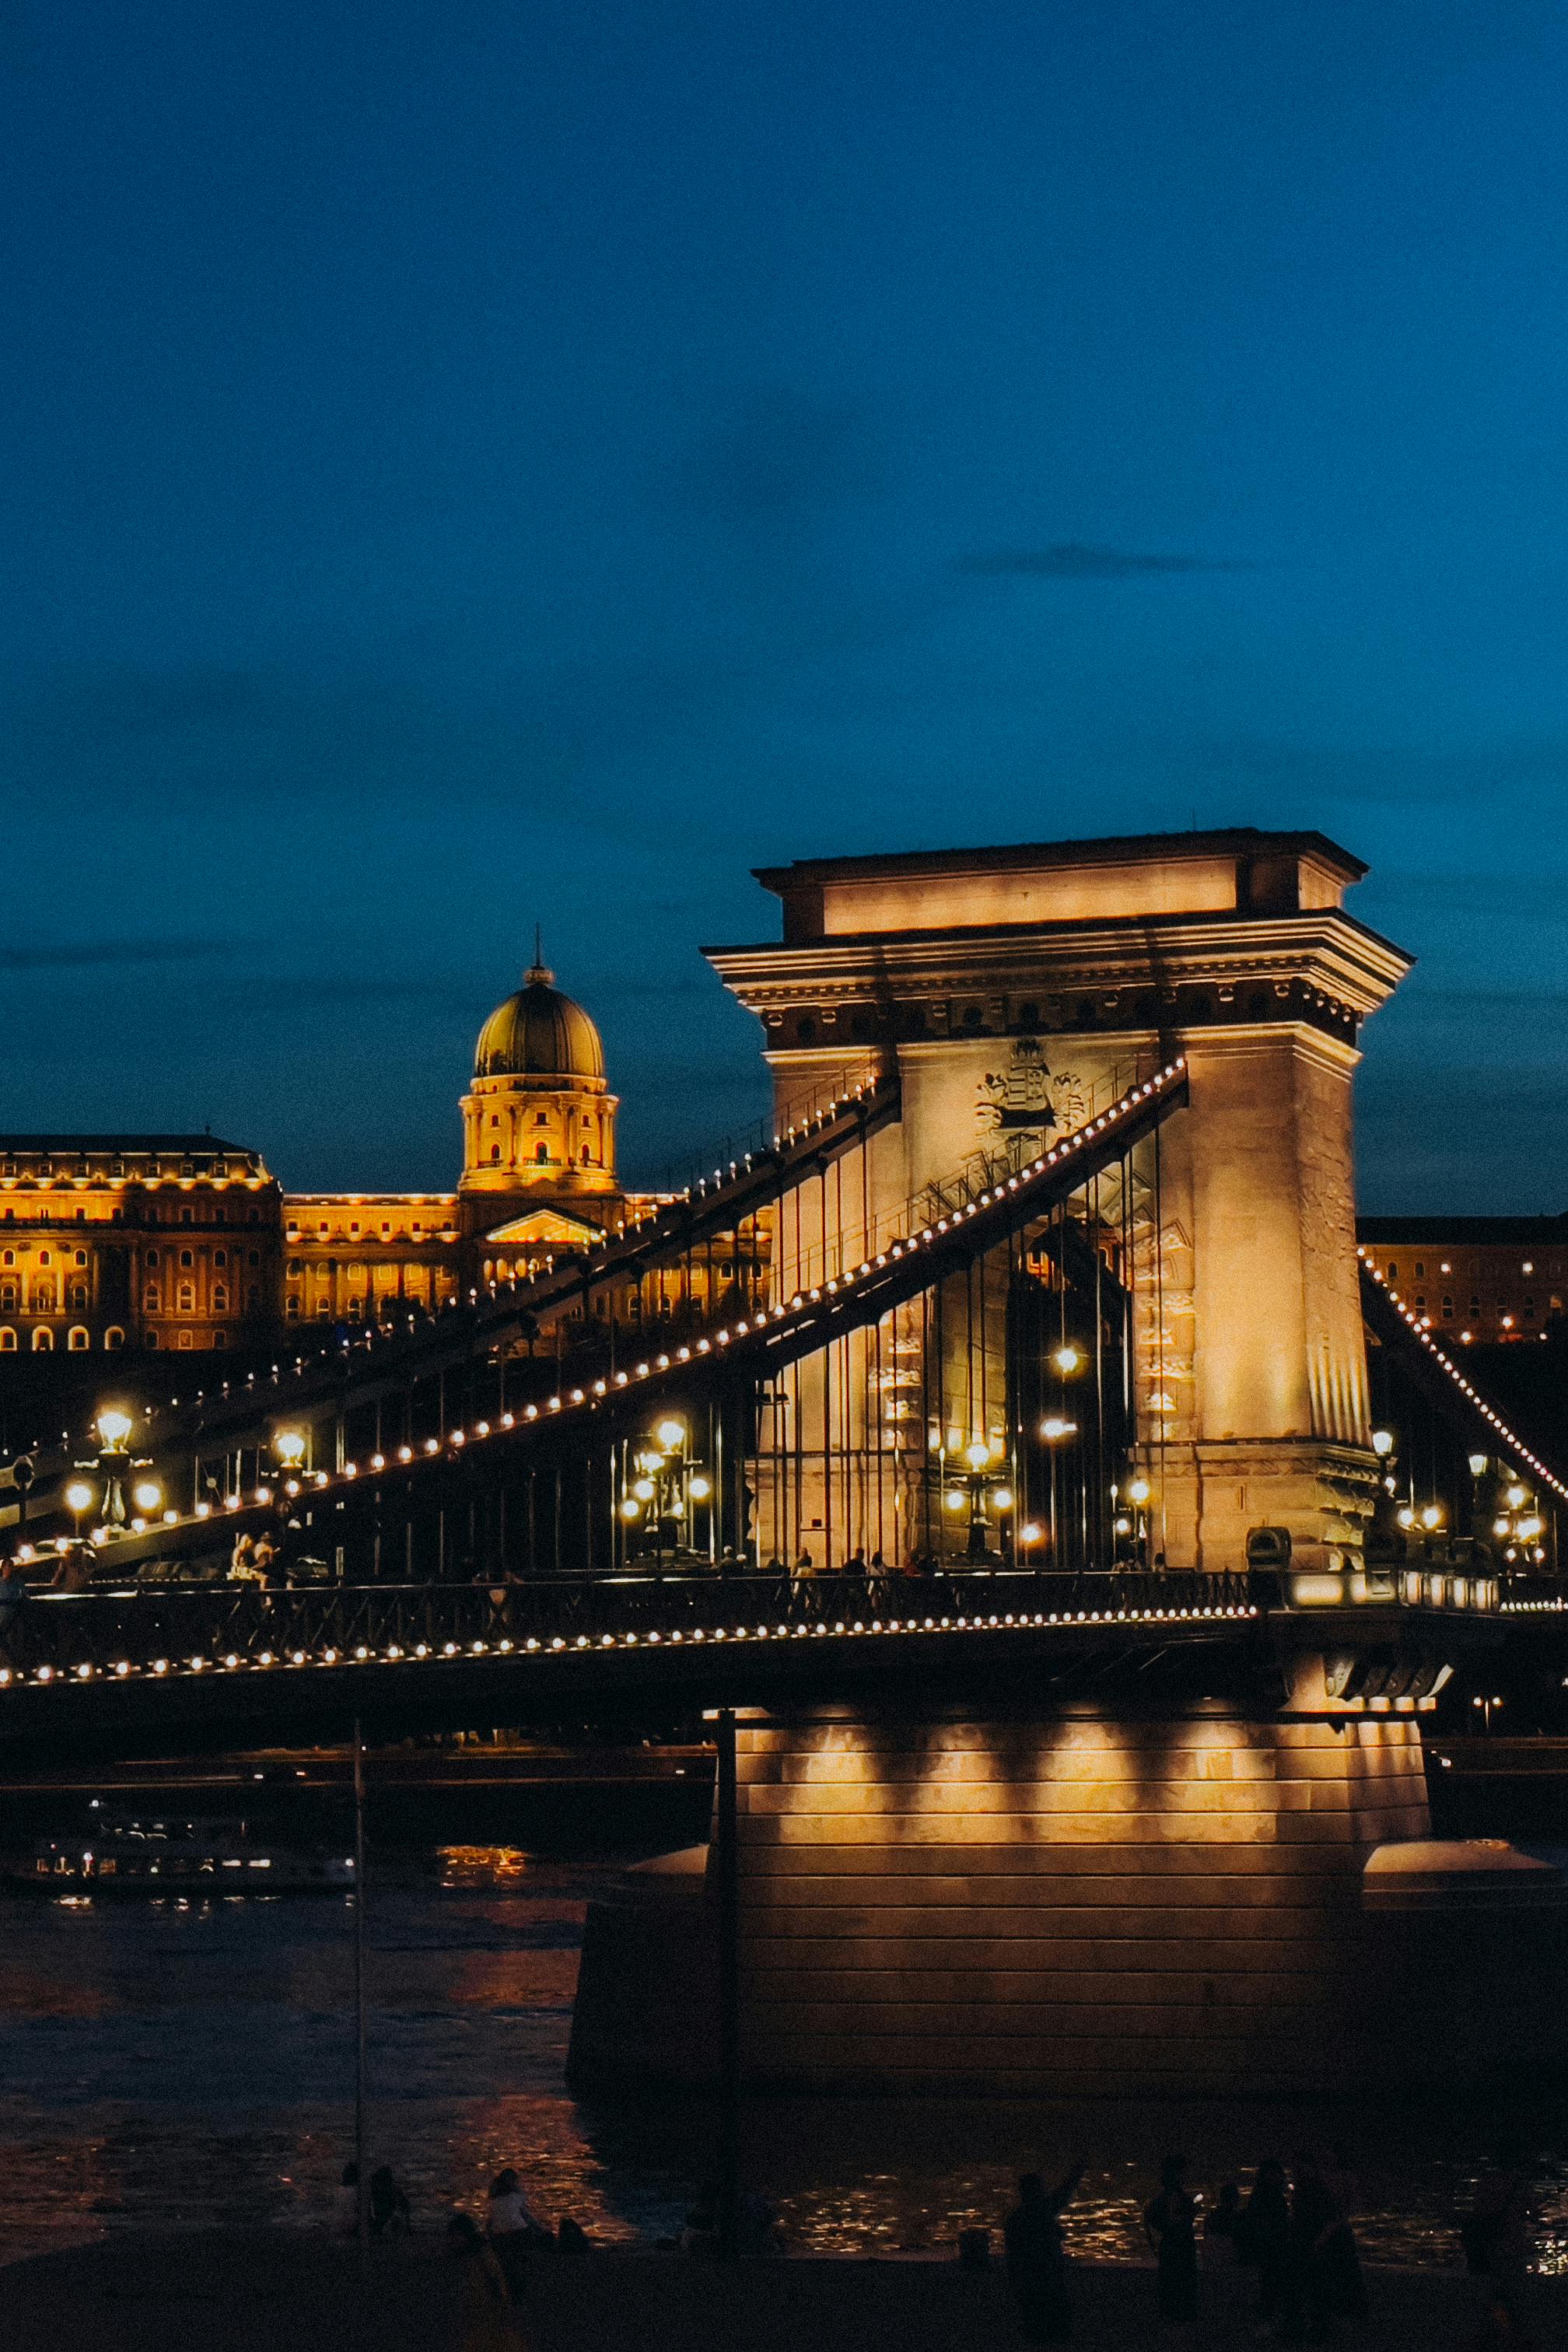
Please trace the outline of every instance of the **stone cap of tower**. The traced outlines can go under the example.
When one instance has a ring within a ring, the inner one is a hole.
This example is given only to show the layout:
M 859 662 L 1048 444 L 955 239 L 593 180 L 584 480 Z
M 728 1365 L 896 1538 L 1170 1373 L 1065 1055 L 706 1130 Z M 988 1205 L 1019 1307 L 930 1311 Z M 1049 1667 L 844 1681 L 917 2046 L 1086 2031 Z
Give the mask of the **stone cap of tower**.
M 1279 832 L 1240 828 L 796 861 L 786 866 L 755 869 L 756 878 L 783 901 L 785 945 L 838 937 L 1027 923 L 1077 922 L 1202 914 L 1279 915 L 1342 907 L 1345 890 L 1368 871 L 1363 863 L 1317 831 Z

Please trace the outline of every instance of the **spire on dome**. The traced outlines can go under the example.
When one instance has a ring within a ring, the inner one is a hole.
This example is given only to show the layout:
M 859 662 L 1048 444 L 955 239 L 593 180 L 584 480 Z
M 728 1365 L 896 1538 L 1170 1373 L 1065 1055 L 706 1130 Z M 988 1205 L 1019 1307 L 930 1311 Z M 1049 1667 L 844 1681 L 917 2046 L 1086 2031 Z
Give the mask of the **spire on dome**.
M 542 939 L 542 928 L 536 921 L 535 931 L 535 951 L 533 962 L 526 974 L 526 984 L 549 986 L 553 981 L 555 973 L 543 962 Z

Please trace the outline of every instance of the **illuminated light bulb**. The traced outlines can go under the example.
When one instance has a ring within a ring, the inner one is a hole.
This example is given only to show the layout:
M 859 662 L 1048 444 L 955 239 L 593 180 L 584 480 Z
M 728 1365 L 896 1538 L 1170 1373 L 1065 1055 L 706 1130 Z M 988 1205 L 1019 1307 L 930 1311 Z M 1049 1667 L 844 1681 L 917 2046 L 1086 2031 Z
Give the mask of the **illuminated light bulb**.
M 629 1497 L 620 1504 L 620 1515 L 628 1521 L 637 1520 L 640 1516 L 640 1504 L 636 1500 Z
M 1396 1515 L 1397 1523 L 1401 1528 L 1408 1529 L 1415 1524 L 1415 1513 L 1409 1506 L 1401 1507 Z
M 427 1456 L 437 1454 L 439 1451 L 439 1441 L 433 1437 L 426 1440 L 424 1449 Z
M 990 1500 L 994 1508 L 1000 1512 L 1005 1512 L 1012 1508 L 1014 1497 L 1010 1490 L 1005 1487 L 997 1487 L 991 1492 Z
M 296 1430 L 276 1432 L 272 1441 L 272 1449 L 285 1471 L 298 1471 L 302 1465 L 307 1444 L 305 1433 Z
M 1133 1503 L 1141 1505 L 1148 1500 L 1152 1490 L 1148 1481 L 1141 1476 L 1135 1478 L 1129 1483 L 1128 1491 L 1129 1497 Z
M 962 1490 L 949 1489 L 943 1496 L 944 1507 L 950 1511 L 961 1511 L 966 1507 L 967 1497 Z
M 84 1512 L 93 1504 L 94 1491 L 91 1486 L 81 1481 L 73 1481 L 64 1489 L 64 1499 L 68 1507 L 73 1513 L 79 1514 Z
M 977 1439 L 971 1442 L 964 1449 L 964 1458 L 973 1471 L 978 1472 L 987 1465 L 991 1457 L 991 1446 L 984 1441 Z
M 1083 1352 L 1075 1345 L 1067 1342 L 1054 1351 L 1052 1360 L 1058 1371 L 1065 1375 L 1070 1375 L 1079 1370 L 1084 1360 Z
M 162 1487 L 155 1482 L 149 1479 L 136 1482 L 132 1489 L 132 1498 L 138 1508 L 145 1513 L 151 1513 L 158 1509 L 163 1500 Z
M 656 1492 L 654 1481 L 645 1476 L 637 1479 L 633 1485 L 632 1493 L 639 1502 L 647 1502 L 652 1500 Z
M 1527 1499 L 1527 1490 L 1521 1485 L 1511 1483 L 1506 1491 L 1506 1499 L 1511 1510 L 1522 1507 Z
M 1394 1450 L 1394 1441 L 1393 1433 L 1384 1428 L 1373 1431 L 1371 1442 L 1374 1454 L 1381 1458 L 1386 1458 Z
M 703 1475 L 694 1475 L 689 1482 L 689 1491 L 693 1498 L 699 1500 L 706 1499 L 711 1493 L 710 1482 Z
M 1040 1423 L 1040 1435 L 1049 1443 L 1058 1442 L 1076 1433 L 1077 1424 L 1069 1420 L 1058 1416 L 1049 1416 Z
M 1429 1531 L 1436 1528 L 1441 1523 L 1443 1515 L 1440 1507 L 1431 1504 L 1421 1507 L 1420 1517 L 1422 1526 Z

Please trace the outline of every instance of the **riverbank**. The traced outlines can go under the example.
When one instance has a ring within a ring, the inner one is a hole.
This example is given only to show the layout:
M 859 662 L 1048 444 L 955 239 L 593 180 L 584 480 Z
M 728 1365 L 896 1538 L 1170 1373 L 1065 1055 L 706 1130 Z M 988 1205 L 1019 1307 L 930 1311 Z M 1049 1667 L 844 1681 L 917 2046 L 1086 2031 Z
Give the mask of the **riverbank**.
M 436 2239 L 375 2252 L 369 2280 L 362 2282 L 353 2248 L 304 2231 L 138 2235 L 33 2258 L 0 2269 L 0 2344 L 16 2352 L 437 2352 L 451 2341 L 452 2267 Z M 748 2263 L 733 2271 L 676 2255 L 605 2251 L 536 2260 L 523 2315 L 530 2352 L 862 2352 L 883 2344 L 909 2352 L 1004 2352 L 1022 2342 L 999 2264 L 970 2276 L 950 2260 L 863 2262 L 799 2258 Z M 1251 2279 L 1232 2270 L 1205 2274 L 1197 2328 L 1173 2328 L 1157 2321 L 1152 2270 L 1083 2264 L 1075 2270 L 1076 2343 L 1082 2352 L 1166 2352 L 1176 2345 L 1248 2352 L 1254 2341 Z M 1483 2307 L 1475 2283 L 1448 2273 L 1371 2273 L 1372 2318 L 1341 2338 L 1349 2352 L 1463 2352 L 1476 2342 Z M 1568 2281 L 1536 2282 L 1528 2321 L 1534 2352 L 1568 2346 Z

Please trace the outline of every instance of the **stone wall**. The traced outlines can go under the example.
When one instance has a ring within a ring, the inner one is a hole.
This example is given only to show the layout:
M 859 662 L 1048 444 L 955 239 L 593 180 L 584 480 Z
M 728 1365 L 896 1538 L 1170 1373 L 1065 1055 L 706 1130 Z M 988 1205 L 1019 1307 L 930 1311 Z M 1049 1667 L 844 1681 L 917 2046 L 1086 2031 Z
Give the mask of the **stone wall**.
M 1172 1719 L 1131 1722 L 1083 1711 L 1018 1725 L 841 1717 L 742 1725 L 738 1739 L 747 2073 L 779 2088 L 1030 2093 L 1267 2090 L 1310 2086 L 1355 2034 L 1366 1943 L 1360 1905 L 1360 1867 L 1373 1845 L 1427 1830 L 1423 1760 L 1414 1722 L 1381 1720 L 1249 1722 L 1220 1706 Z

